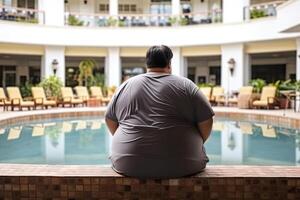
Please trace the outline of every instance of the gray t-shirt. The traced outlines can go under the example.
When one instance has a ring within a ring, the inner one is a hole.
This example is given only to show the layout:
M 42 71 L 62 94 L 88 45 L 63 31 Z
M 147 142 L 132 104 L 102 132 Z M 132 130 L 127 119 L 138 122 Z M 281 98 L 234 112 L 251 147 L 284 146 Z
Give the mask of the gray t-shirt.
M 109 104 L 105 117 L 106 117 L 120 124 L 112 139 L 112 150 L 110 158 L 114 170 L 125 175 L 143 178 L 167 178 L 184 176 L 196 173 L 204 169 L 208 161 L 203 144 L 203 141 L 197 128 L 197 123 L 210 119 L 214 114 L 209 103 L 204 96 L 193 82 L 185 78 L 167 74 L 148 73 L 136 76 L 128 80 L 120 86 Z

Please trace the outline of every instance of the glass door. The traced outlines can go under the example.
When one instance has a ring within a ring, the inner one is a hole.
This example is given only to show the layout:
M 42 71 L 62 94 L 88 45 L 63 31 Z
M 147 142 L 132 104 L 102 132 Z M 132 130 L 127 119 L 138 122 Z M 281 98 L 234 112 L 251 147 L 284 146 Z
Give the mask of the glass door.
M 16 86 L 16 67 L 4 67 L 3 75 L 2 84 L 4 87 L 12 86 Z

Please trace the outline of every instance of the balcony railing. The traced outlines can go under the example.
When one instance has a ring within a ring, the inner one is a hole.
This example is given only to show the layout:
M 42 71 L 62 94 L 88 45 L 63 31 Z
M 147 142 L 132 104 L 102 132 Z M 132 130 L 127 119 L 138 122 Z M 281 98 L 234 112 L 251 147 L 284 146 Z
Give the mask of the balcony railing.
M 42 11 L 37 10 L 33 9 L 20 8 L 14 7 L 0 6 L 0 20 L 4 20 L 11 21 L 27 23 L 35 23 L 44 24 L 44 12 Z
M 245 7 L 244 10 L 244 19 L 247 20 L 261 18 L 265 17 L 276 16 L 277 15 L 277 11 L 276 8 L 280 5 L 286 1 L 274 1 L 272 2 L 265 3 L 259 4 L 254 4 L 248 7 Z
M 218 23 L 222 22 L 222 10 L 215 10 L 208 13 L 194 13 L 178 15 L 178 16 L 167 14 L 129 14 L 123 15 L 121 14 L 117 16 L 105 15 L 101 14 L 101 15 L 96 14 L 90 15 L 92 14 L 72 13 L 65 13 L 65 25 L 76 26 L 99 27 L 137 27 L 160 26 L 181 26 L 203 24 Z

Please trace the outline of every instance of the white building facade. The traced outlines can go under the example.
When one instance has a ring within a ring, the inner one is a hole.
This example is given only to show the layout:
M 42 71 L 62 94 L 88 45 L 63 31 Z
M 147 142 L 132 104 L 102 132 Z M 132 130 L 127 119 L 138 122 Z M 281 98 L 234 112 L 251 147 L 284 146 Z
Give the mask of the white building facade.
M 147 48 L 153 45 L 165 44 L 172 48 L 174 55 L 172 62 L 173 74 L 188 77 L 196 83 L 211 83 L 222 86 L 229 92 L 238 90 L 242 86 L 248 84 L 250 80 L 261 76 L 271 82 L 275 79 L 295 79 L 300 80 L 300 0 L 292 0 L 279 2 L 267 1 L 233 0 L 164 0 L 160 1 L 154 0 L 64 0 L 0 0 L 0 72 L 0 81 L 3 87 L 13 84 L 19 84 L 34 77 L 47 77 L 53 74 L 52 64 L 55 59 L 58 63 L 58 68 L 56 74 L 68 86 L 73 69 L 77 68 L 79 61 L 86 58 L 92 58 L 96 60 L 99 73 L 104 73 L 107 86 L 119 86 L 127 76 L 142 73 L 145 67 L 144 59 Z M 252 10 L 263 9 L 266 16 L 256 19 Z M 229 60 L 235 61 L 233 73 L 229 71 Z

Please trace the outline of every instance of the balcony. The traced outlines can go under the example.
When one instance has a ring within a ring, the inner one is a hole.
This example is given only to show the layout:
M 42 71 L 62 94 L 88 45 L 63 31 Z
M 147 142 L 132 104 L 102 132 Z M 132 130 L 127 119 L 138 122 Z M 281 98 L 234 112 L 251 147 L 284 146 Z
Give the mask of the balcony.
M 197 25 L 201 24 L 222 23 L 222 10 L 212 10 L 214 11 L 203 13 L 193 13 L 177 15 L 165 14 L 121 14 L 117 16 L 114 16 L 102 14 L 93 14 L 71 13 L 65 13 L 65 25 L 74 26 L 97 27 L 150 27 L 176 26 Z
M 21 8 L 14 7 L 0 6 L 0 20 L 12 21 L 17 22 L 27 23 L 40 24 L 44 24 L 44 19 L 45 19 L 44 15 L 45 15 L 43 11 L 33 9 Z
M 286 0 L 283 0 L 279 1 L 273 1 L 265 3 L 255 4 L 253 4 L 249 6 L 244 8 L 244 20 L 246 21 L 254 19 L 269 17 L 277 16 L 277 7 L 285 2 L 286 2 Z

